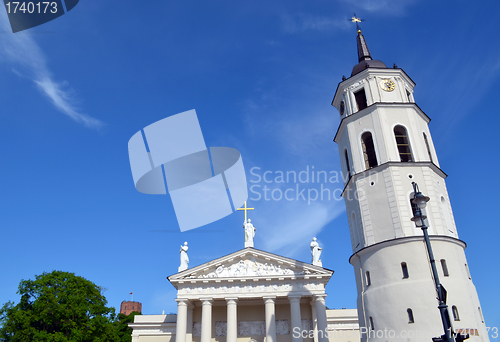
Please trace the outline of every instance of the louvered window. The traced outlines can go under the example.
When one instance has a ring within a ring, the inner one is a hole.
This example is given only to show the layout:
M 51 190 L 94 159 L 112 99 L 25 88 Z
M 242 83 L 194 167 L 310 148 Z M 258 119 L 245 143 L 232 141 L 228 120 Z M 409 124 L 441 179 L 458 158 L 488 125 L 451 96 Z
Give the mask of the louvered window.
M 407 131 L 403 126 L 399 125 L 394 128 L 394 132 L 401 163 L 402 162 L 412 162 L 413 160 L 408 138 Z
M 366 132 L 361 136 L 361 140 L 364 158 L 365 166 L 366 170 L 367 169 L 374 167 L 378 165 L 378 163 L 376 155 L 372 136 L 370 132 Z

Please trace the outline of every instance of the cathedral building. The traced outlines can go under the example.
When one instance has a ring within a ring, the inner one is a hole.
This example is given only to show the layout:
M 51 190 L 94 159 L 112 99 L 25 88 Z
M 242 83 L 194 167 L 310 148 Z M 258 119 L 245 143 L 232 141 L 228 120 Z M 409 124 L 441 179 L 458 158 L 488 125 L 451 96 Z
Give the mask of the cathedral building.
M 255 230 L 249 221 L 245 221 L 245 244 L 243 249 L 193 268 L 187 268 L 187 243 L 181 251 L 182 263 L 178 273 L 167 278 L 177 291 L 177 315 L 137 315 L 132 326 L 132 342 L 310 342 L 399 341 L 410 342 L 431 341 L 444 333 L 436 297 L 436 291 L 422 232 L 411 220 L 417 210 L 411 201 L 414 197 L 412 182 L 418 183 L 421 192 L 430 198 L 426 208 L 427 225 L 440 279 L 447 291 L 447 300 L 453 332 L 469 333 L 471 341 L 489 341 L 476 290 L 470 275 L 464 250 L 466 245 L 458 236 L 445 183 L 446 173 L 441 170 L 428 126 L 430 119 L 415 102 L 413 91 L 415 84 L 405 72 L 396 66 L 389 68 L 381 61 L 373 60 L 363 35 L 358 30 L 357 41 L 359 63 L 354 66 L 351 76 L 339 82 L 332 104 L 340 113 L 341 121 L 334 140 L 338 145 L 345 182 L 344 193 L 353 253 L 349 260 L 354 268 L 358 294 L 357 309 L 329 310 L 325 305 L 325 288 L 333 273 L 320 259 L 321 249 L 315 239 L 311 243 L 312 263 L 302 262 L 254 248 L 253 237 Z
M 322 267 L 320 258 L 321 248 L 314 238 L 310 245 L 312 257 L 311 263 L 306 263 L 253 248 L 253 238 L 255 229 L 248 219 L 244 225 L 246 234 L 244 248 L 228 255 L 195 267 L 184 269 L 168 278 L 177 291 L 177 315 L 149 315 L 135 316 L 134 323 L 128 325 L 133 329 L 132 342 L 152 342 L 156 341 L 173 342 L 235 342 L 239 341 L 272 342 L 327 342 L 331 341 L 346 342 L 360 340 L 356 309 L 329 310 L 325 305 L 325 288 L 334 271 Z M 187 250 L 181 246 L 181 262 L 186 259 Z

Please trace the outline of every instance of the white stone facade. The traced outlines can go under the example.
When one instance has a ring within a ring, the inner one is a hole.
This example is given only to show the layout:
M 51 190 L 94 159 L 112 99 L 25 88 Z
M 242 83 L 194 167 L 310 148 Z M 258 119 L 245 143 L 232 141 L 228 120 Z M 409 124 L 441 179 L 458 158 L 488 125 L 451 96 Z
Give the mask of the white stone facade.
M 167 341 L 172 342 L 247 342 L 252 340 L 258 342 L 329 342 L 360 341 L 356 313 L 352 310 L 326 310 L 325 304 L 325 287 L 334 271 L 251 248 L 246 248 L 229 255 L 168 277 L 178 291 L 178 315 L 152 315 L 136 316 L 134 323 L 129 325 L 133 328 L 133 342 Z M 343 314 L 331 314 L 337 311 Z M 328 335 L 322 331 L 329 331 Z

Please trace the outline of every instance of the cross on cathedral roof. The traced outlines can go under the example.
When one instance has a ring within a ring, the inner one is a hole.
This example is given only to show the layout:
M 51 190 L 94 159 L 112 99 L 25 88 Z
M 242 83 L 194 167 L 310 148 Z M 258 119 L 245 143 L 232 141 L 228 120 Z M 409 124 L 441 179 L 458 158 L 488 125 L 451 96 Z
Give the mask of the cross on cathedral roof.
M 243 226 L 243 227 L 245 231 L 245 248 L 250 247 L 254 247 L 253 239 L 255 236 L 255 228 L 252 224 L 250 219 L 247 219 L 247 211 L 250 210 L 254 210 L 254 208 L 248 208 L 247 205 L 246 201 L 244 202 L 244 206 L 243 208 L 239 208 L 236 210 L 244 210 L 245 212 L 245 220 Z
M 245 200 L 244 205 L 244 207 L 236 209 L 239 211 L 244 210 L 245 212 L 245 223 L 247 220 L 247 211 L 250 210 L 254 210 L 254 208 L 249 208 L 247 207 L 247 203 Z

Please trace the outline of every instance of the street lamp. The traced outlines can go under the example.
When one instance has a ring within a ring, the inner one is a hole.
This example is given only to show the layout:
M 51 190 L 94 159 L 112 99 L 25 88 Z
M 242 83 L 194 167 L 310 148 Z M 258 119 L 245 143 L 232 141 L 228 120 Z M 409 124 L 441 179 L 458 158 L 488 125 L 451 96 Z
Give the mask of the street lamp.
M 431 266 L 438 299 L 439 303 L 438 307 L 440 311 L 441 318 L 445 334 L 431 339 L 435 342 L 461 342 L 469 338 L 469 334 L 455 334 L 452 327 L 448 310 L 448 307 L 446 303 L 446 297 L 447 293 L 443 285 L 440 283 L 437 271 L 428 233 L 428 228 L 425 223 L 426 216 L 422 212 L 430 198 L 424 195 L 419 191 L 418 186 L 415 182 L 412 182 L 414 193 L 414 197 L 411 202 L 416 205 L 414 217 L 410 219 L 415 223 L 417 228 L 421 228 L 423 232 L 427 251 Z

